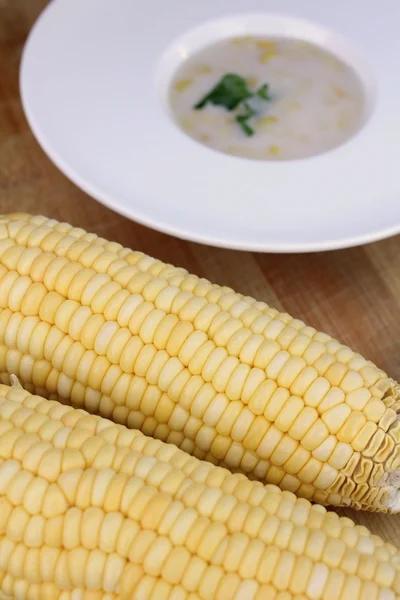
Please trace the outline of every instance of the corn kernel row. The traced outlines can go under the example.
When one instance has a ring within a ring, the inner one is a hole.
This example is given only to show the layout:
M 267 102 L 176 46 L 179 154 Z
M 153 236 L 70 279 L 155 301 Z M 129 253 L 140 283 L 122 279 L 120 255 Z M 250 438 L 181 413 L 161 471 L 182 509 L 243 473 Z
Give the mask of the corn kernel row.
M 400 465 L 397 385 L 368 361 L 328 337 L 265 305 L 199 279 L 173 267 L 68 226 L 44 218 L 15 215 L 0 220 L 0 374 L 15 373 L 35 391 L 75 404 L 174 444 L 196 456 L 270 482 L 317 502 L 383 510 L 397 509 L 391 478 Z

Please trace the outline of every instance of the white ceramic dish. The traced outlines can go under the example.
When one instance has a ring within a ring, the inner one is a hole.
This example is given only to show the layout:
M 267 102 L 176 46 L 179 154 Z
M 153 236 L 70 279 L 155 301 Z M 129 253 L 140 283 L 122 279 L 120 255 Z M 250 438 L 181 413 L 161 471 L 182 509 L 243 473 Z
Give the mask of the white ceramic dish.
M 327 2 L 316 0 L 206 0 L 199 2 L 146 0 L 54 0 L 37 20 L 26 45 L 21 66 L 21 93 L 26 114 L 35 135 L 54 163 L 75 183 L 108 207 L 147 226 L 187 239 L 220 246 L 257 251 L 300 252 L 338 248 L 369 242 L 400 232 L 400 180 L 398 158 L 400 151 L 400 38 L 398 31 L 400 4 L 397 0 L 362 0 Z M 369 113 L 364 127 L 344 145 L 325 154 L 303 160 L 276 162 L 252 161 L 217 153 L 189 138 L 174 124 L 167 102 L 170 81 L 184 57 L 219 39 L 249 34 L 290 36 L 319 44 L 354 66 L 364 84 Z

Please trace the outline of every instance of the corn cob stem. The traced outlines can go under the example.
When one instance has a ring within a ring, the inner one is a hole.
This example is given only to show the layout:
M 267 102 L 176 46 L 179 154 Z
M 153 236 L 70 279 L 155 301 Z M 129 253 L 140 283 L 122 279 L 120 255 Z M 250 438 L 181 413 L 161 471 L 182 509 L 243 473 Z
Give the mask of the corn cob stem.
M 399 386 L 377 367 L 327 335 L 265 305 L 149 257 L 65 224 L 41 217 L 13 215 L 0 217 L 0 377 L 7 383 L 11 372 L 19 376 L 30 390 L 83 408 L 175 445 L 197 457 L 246 474 L 321 503 L 387 511 L 398 511 L 397 475 L 400 465 Z
M 309 600 L 394 600 L 400 596 L 400 556 L 396 549 L 349 520 L 271 485 L 266 486 L 192 457 L 177 448 L 96 416 L 2 385 L 0 389 L 0 588 L 3 598 L 22 600 L 123 600 L 144 598 L 151 600 L 287 600 L 294 598 Z

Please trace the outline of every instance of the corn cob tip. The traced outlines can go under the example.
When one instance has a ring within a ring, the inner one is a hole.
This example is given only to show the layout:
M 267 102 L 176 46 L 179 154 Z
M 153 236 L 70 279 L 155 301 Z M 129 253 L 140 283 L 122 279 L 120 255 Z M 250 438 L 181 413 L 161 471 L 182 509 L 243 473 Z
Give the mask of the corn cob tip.
M 390 474 L 387 479 L 386 483 L 391 491 L 388 502 L 388 508 L 391 513 L 396 513 L 400 512 L 400 469 Z

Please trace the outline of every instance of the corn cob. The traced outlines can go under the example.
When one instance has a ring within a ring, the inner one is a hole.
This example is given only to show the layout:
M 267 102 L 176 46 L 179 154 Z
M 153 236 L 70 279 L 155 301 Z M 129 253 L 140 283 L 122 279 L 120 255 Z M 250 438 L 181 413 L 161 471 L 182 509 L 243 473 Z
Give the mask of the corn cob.
M 400 462 L 399 386 L 381 370 L 332 338 L 275 309 L 166 264 L 61 222 L 19 214 L 0 217 L 0 376 L 5 384 L 11 372 L 19 376 L 30 391 L 80 407 L 175 445 L 197 457 L 285 489 L 318 503 L 384 511 L 398 511 L 399 505 L 397 485 Z
M 396 549 L 351 521 L 272 485 L 267 486 L 193 457 L 177 448 L 97 416 L 35 396 L 19 387 L 0 386 L 0 589 L 4 598 L 20 600 L 235 600 L 348 600 L 394 600 L 400 597 L 400 555 Z

